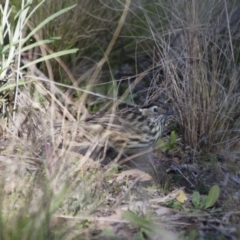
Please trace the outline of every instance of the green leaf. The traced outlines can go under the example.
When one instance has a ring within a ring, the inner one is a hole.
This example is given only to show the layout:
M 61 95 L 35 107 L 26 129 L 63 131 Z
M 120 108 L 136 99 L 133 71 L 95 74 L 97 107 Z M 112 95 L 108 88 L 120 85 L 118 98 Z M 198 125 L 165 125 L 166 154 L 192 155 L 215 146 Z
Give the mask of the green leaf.
M 14 88 L 18 85 L 19 86 L 21 86 L 35 81 L 36 80 L 27 81 L 27 82 L 23 80 L 21 80 L 17 83 L 19 84 L 16 83 L 12 84 L 5 84 L 0 88 L 0 92 L 10 89 Z
M 25 39 L 25 41 L 26 41 L 31 38 L 34 34 L 42 28 L 48 23 L 62 14 L 70 10 L 76 6 L 76 4 L 75 4 L 71 6 L 63 9 L 51 15 L 42 22 L 37 25 L 28 35 Z
M 51 43 L 57 40 L 59 40 L 62 38 L 58 37 L 54 37 L 47 39 L 38 41 L 34 43 L 30 44 L 25 47 L 21 48 L 21 52 L 22 52 L 26 51 L 35 47 L 37 47 L 41 45 Z M 19 54 L 18 50 L 16 53 L 17 54 Z
M 173 147 L 175 145 L 176 141 L 176 135 L 175 131 L 172 131 L 170 137 L 169 142 L 171 147 Z
M 166 143 L 161 139 L 160 138 L 157 142 L 157 146 L 159 146 L 162 152 L 166 152 L 169 148 L 168 144 Z
M 41 62 L 51 59 L 62 56 L 68 54 L 76 53 L 79 50 L 77 49 L 71 49 L 69 50 L 65 50 L 61 51 L 48 55 L 47 55 L 36 60 L 30 62 L 21 67 L 20 70 L 24 70 L 23 69 L 32 65 L 34 65 L 40 62 Z
M 218 198 L 220 193 L 220 189 L 218 185 L 213 185 L 215 186 L 212 186 L 210 190 L 206 199 L 205 206 L 205 208 L 208 208 L 213 206 L 216 202 Z
M 200 196 L 199 192 L 195 191 L 192 196 L 192 202 L 194 206 L 195 207 L 200 207 Z
M 109 229 L 103 229 L 103 235 L 107 237 L 114 238 L 112 237 L 117 238 L 116 234 L 111 230 Z
M 59 207 L 62 203 L 66 195 L 67 191 L 67 187 L 65 187 L 67 186 L 63 187 L 59 194 L 55 197 L 53 201 L 51 201 L 50 206 L 50 211 L 51 213 L 55 213 Z
M 149 220 L 142 218 L 137 215 L 133 213 L 128 211 L 124 211 L 123 213 L 123 217 L 134 224 L 140 227 L 145 229 L 146 230 L 151 231 L 153 229 L 153 225 Z

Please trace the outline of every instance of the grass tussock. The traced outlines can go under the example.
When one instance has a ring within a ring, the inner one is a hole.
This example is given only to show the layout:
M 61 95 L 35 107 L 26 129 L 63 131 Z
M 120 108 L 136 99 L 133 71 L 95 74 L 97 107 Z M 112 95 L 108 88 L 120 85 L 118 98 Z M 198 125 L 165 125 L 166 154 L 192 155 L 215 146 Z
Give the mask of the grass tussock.
M 164 73 L 164 80 L 168 86 L 167 93 L 173 104 L 178 115 L 178 120 L 180 124 L 184 142 L 195 151 L 214 152 L 220 152 L 223 148 L 227 151 L 231 151 L 237 148 L 239 141 L 239 73 L 237 65 L 234 63 L 239 50 L 233 51 L 234 45 L 232 37 L 234 33 L 234 29 L 230 28 L 230 23 L 223 34 L 221 18 L 229 10 L 226 5 L 223 12 L 219 12 L 219 16 L 211 15 L 223 6 L 221 2 L 213 6 L 197 4 L 195 6 L 193 2 L 187 4 L 185 19 L 179 22 L 182 12 L 177 10 L 183 6 L 173 6 L 177 8 L 168 9 L 169 16 L 173 16 L 172 17 L 169 27 L 173 31 L 169 31 L 163 38 L 156 42 L 159 51 L 160 59 L 157 63 L 159 67 Z M 205 12 L 207 16 L 201 15 Z M 218 35 L 221 31 L 223 35 Z M 173 30 L 177 28 L 177 32 Z

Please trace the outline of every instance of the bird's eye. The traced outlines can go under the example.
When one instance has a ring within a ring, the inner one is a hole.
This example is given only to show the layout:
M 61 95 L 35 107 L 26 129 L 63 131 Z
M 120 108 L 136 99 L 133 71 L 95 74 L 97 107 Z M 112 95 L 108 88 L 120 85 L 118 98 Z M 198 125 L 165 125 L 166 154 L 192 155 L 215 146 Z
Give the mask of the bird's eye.
M 158 107 L 157 106 L 153 106 L 152 109 L 153 112 L 156 113 L 158 112 Z

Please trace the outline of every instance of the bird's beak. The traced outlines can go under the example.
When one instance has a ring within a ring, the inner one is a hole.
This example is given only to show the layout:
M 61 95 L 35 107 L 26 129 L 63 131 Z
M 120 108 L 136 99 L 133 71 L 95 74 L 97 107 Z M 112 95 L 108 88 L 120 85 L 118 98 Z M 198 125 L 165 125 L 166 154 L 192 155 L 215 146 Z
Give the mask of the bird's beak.
M 171 108 L 171 110 L 169 110 L 163 114 L 167 116 L 174 115 L 174 112 Z

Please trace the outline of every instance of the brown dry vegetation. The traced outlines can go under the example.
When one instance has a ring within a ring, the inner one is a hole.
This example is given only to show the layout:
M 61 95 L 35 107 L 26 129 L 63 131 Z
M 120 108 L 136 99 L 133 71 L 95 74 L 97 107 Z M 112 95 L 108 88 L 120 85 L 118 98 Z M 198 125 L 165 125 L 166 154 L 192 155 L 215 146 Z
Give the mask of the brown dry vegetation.
M 0 168 L 1 183 L 0 206 L 0 239 L 169 239 L 214 239 L 217 232 L 220 239 L 238 239 L 240 235 L 239 223 L 240 125 L 239 40 L 240 27 L 238 18 L 240 6 L 237 2 L 215 1 L 139 1 L 135 0 L 117 1 L 61 1 L 51 0 L 43 2 L 34 14 L 30 14 L 40 1 L 36 1 L 30 6 L 27 20 L 23 16 L 28 4 L 23 1 L 14 1 L 1 3 L 2 18 L 1 27 L 0 89 L 1 99 L 0 138 L 1 145 Z M 153 162 L 144 164 L 145 169 L 119 168 L 118 159 L 112 159 L 108 165 L 100 166 L 99 161 L 92 161 L 89 156 L 96 146 L 88 133 L 73 127 L 71 133 L 54 128 L 54 124 L 80 120 L 98 111 L 105 112 L 119 104 L 143 105 L 153 101 L 169 103 L 174 109 L 174 118 L 170 120 L 166 133 L 157 145 L 153 155 Z M 70 147 L 91 142 L 91 149 L 83 155 L 71 151 Z M 40 24 L 58 11 L 64 11 L 44 25 Z M 69 143 L 60 148 L 63 139 Z M 210 198 L 202 200 L 208 193 Z M 51 41 L 58 36 L 62 38 Z M 4 25 L 3 18 L 8 24 Z

